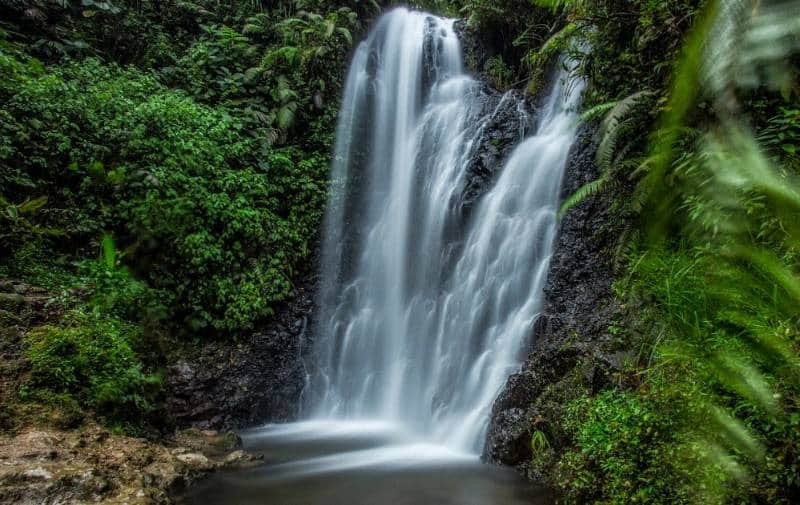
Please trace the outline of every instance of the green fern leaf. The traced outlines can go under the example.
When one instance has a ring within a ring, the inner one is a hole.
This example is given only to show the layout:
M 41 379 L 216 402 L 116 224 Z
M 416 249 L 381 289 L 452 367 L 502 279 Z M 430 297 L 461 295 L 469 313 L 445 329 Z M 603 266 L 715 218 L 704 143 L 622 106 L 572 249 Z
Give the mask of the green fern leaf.
M 570 209 L 586 200 L 586 199 L 603 191 L 608 184 L 610 179 L 605 175 L 598 179 L 585 184 L 563 202 L 558 214 L 558 218 L 561 219 Z

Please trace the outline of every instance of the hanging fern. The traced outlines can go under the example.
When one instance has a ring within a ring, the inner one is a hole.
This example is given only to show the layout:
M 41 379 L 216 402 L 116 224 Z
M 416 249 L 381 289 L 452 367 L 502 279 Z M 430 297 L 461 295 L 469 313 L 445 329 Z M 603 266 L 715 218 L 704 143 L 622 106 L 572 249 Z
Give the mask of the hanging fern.
M 529 51 L 525 56 L 523 61 L 530 73 L 529 77 L 528 92 L 534 95 L 542 85 L 544 78 L 544 73 L 551 61 L 558 56 L 566 52 L 569 44 L 577 30 L 577 25 L 570 23 L 550 37 L 540 48 Z
M 653 94 L 651 91 L 645 90 L 633 94 L 616 103 L 607 114 L 604 119 L 599 132 L 601 138 L 596 157 L 598 165 L 603 172 L 610 170 L 615 161 L 617 161 L 618 145 L 620 139 L 629 134 L 640 124 L 634 114 Z
M 630 153 L 642 139 L 644 134 L 640 127 L 642 123 L 641 111 L 645 109 L 644 105 L 648 104 L 654 93 L 647 90 L 643 90 L 618 101 L 601 104 L 591 108 L 581 115 L 581 121 L 593 120 L 605 115 L 598 133 L 600 140 L 596 156 L 596 161 L 601 174 L 599 178 L 586 184 L 565 200 L 559 211 L 559 217 L 563 217 L 568 210 L 587 199 L 604 191 L 612 182 L 617 183 L 621 169 L 630 169 L 633 174 L 642 164 L 638 160 L 625 160 Z M 627 141 L 620 146 L 622 139 Z
M 612 109 L 617 105 L 618 101 L 613 101 L 594 106 L 587 110 L 582 113 L 579 119 L 579 122 L 584 123 L 592 121 L 597 120 L 603 117 Z
M 607 187 L 609 180 L 608 174 L 604 174 L 600 178 L 585 184 L 563 202 L 558 215 L 559 219 L 563 217 L 568 210 L 590 197 L 600 193 Z

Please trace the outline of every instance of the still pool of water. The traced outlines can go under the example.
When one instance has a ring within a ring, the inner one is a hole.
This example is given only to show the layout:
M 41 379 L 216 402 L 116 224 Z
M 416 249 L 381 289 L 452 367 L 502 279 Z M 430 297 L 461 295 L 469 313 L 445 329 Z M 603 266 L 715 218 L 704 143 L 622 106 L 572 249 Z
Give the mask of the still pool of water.
M 475 455 L 451 451 L 444 447 L 421 442 L 391 425 L 378 422 L 348 422 L 313 421 L 286 425 L 274 425 L 242 432 L 244 449 L 264 456 L 264 464 L 251 469 L 218 473 L 190 489 L 178 502 L 183 505 L 548 505 L 554 503 L 552 495 L 544 489 L 524 480 L 511 470 L 484 464 Z

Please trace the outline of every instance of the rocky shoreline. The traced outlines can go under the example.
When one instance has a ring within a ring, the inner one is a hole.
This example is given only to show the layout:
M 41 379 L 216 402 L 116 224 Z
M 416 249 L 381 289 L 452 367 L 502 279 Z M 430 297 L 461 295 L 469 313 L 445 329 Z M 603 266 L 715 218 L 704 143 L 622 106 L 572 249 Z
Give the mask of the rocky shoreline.
M 222 469 L 246 468 L 260 462 L 260 458 L 241 450 L 241 440 L 233 433 L 221 433 L 213 431 L 184 430 L 156 442 L 145 439 L 115 434 L 93 423 L 88 423 L 78 429 L 60 430 L 49 428 L 29 428 L 14 436 L 0 436 L 0 503 L 25 505 L 97 503 L 102 504 L 157 505 L 173 503 L 172 495 L 208 473 Z

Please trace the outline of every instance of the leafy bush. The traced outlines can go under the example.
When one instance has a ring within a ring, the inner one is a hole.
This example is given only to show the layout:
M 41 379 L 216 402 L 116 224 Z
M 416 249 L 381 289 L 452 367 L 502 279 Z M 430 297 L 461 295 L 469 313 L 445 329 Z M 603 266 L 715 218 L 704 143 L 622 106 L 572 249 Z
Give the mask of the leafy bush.
M 120 256 L 110 235 L 106 235 L 102 241 L 102 257 L 98 260 L 94 259 L 77 262 L 77 277 L 71 283 L 83 292 L 90 308 L 97 314 L 107 315 L 129 321 L 143 323 L 148 329 L 167 318 L 166 309 L 172 301 L 168 292 L 154 290 L 144 282 L 133 277 L 129 269 L 122 265 Z
M 134 348 L 139 333 L 136 327 L 114 319 L 75 311 L 68 316 L 63 325 L 41 327 L 29 333 L 25 339 L 26 353 L 31 365 L 31 377 L 22 390 L 23 398 L 44 401 L 54 398 L 72 398 L 80 404 L 109 419 L 126 421 L 135 424 L 144 422 L 156 409 L 162 380 L 160 376 L 147 371 L 136 355 Z
M 511 87 L 513 78 L 513 71 L 508 67 L 500 56 L 496 56 L 487 60 L 484 70 L 489 79 L 490 83 L 498 90 L 506 90 Z
M 110 423 L 136 427 L 162 421 L 157 413 L 160 385 L 154 371 L 165 364 L 166 342 L 183 335 L 232 337 L 253 328 L 293 293 L 297 269 L 310 253 L 322 214 L 338 98 L 350 46 L 361 27 L 358 17 L 380 10 L 374 0 L 279 0 L 275 2 L 173 2 L 87 1 L 81 2 L 4 2 L 0 31 L 0 276 L 47 288 L 68 317 L 31 333 L 26 343 L 33 370 L 22 397 L 56 407 L 70 426 L 82 408 L 94 410 Z
M 0 157 L 0 165 L 21 167 L 23 182 L 7 183 L 11 191 L 31 191 L 49 196 L 48 204 L 36 213 L 34 223 L 59 230 L 64 236 L 57 242 L 65 253 L 83 247 L 107 230 L 114 231 L 126 253 L 125 262 L 154 289 L 166 295 L 164 302 L 178 318 L 196 329 L 233 332 L 252 328 L 255 321 L 271 314 L 273 305 L 291 295 L 295 265 L 309 253 L 309 243 L 316 231 L 324 201 L 326 157 L 289 148 L 264 151 L 259 143 L 244 131 L 243 121 L 220 107 L 202 106 L 183 93 L 167 90 L 148 74 L 88 59 L 41 76 L 29 76 L 4 106 L 14 121 L 3 131 L 12 148 Z

